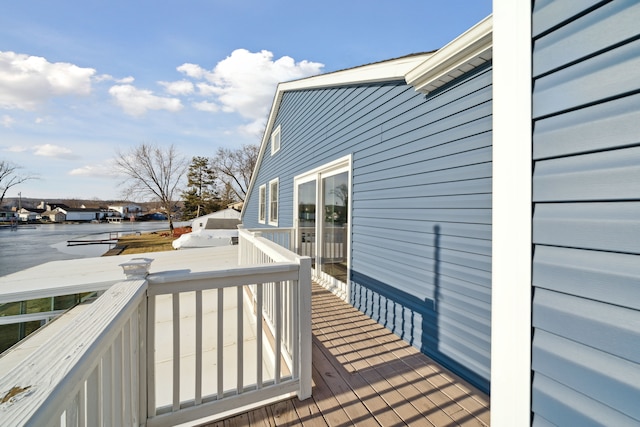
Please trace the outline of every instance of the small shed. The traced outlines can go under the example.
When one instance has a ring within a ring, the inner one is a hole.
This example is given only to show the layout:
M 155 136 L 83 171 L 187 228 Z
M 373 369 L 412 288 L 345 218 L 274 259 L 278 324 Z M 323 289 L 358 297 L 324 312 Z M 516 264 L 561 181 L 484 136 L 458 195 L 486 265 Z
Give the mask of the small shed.
M 237 229 L 237 227 L 240 223 L 240 212 L 231 208 L 222 210 L 196 218 L 192 222 L 192 231 L 196 231 L 204 229 L 212 230 L 219 229 Z

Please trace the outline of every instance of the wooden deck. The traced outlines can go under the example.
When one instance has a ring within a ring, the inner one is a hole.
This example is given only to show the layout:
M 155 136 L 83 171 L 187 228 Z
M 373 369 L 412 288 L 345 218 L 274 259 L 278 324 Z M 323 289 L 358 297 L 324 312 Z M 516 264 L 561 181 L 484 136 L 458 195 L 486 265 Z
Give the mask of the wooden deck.
M 489 397 L 446 370 L 383 327 L 321 287 L 313 285 L 313 397 L 304 401 L 294 398 L 213 423 L 205 426 L 212 427 L 243 426 L 290 426 L 294 425 L 344 427 L 356 425 L 367 426 L 459 426 L 488 426 L 490 422 Z

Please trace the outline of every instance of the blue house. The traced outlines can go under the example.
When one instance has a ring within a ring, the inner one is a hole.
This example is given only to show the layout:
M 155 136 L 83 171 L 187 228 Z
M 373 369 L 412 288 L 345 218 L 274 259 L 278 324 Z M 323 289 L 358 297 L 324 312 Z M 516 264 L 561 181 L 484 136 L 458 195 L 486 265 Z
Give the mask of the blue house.
M 640 425 L 640 166 L 640 5 L 635 1 L 554 1 L 518 2 L 495 0 L 494 14 L 441 49 L 278 85 L 242 217 L 245 228 L 289 228 L 294 231 L 293 250 L 312 257 L 315 279 L 449 369 L 491 395 L 492 425 Z
M 491 232 L 492 114 L 491 19 L 485 20 L 449 49 L 404 57 L 279 85 L 243 215 L 244 227 L 295 227 L 296 252 L 312 256 L 317 280 L 439 362 L 450 367 L 487 392 L 490 380 L 491 264 Z M 462 49 L 466 60 L 445 76 L 425 76 L 454 51 L 458 56 Z M 426 66 L 427 73 L 415 69 Z

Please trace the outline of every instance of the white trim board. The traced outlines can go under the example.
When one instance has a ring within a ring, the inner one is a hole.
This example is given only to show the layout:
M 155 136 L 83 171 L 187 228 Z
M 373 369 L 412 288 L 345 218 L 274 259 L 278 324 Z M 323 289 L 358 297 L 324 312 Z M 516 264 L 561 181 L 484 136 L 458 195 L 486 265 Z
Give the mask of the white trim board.
M 531 340 L 532 210 L 532 169 L 531 16 L 531 1 L 494 0 L 493 65 L 493 124 L 492 289 L 491 384 L 491 424 L 498 427 L 525 426 L 531 424 Z

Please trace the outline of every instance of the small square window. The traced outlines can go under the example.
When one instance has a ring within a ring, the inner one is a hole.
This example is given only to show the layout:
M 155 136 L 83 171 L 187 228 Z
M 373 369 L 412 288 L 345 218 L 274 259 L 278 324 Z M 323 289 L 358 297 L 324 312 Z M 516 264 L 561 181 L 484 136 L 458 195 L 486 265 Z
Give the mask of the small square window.
M 271 153 L 272 155 L 279 151 L 280 150 L 281 142 L 281 127 L 279 124 L 278 126 L 273 132 L 271 136 Z
M 278 224 L 278 189 L 279 185 L 278 178 L 269 182 L 269 224 L 277 226 Z
M 266 185 L 263 185 L 259 187 L 259 208 L 258 219 L 259 223 L 263 223 L 263 225 L 266 221 Z

